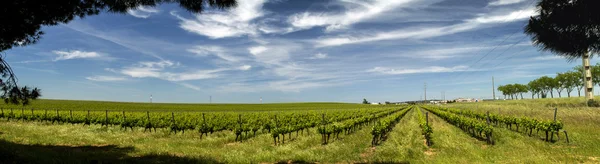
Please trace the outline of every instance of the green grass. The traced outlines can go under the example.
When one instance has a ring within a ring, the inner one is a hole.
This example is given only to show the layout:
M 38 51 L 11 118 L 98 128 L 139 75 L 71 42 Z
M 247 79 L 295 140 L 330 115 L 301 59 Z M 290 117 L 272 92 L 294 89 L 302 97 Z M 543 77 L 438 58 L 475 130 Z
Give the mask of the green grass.
M 123 110 L 128 111 L 201 111 L 205 112 L 218 111 L 233 111 L 240 112 L 245 111 L 249 112 L 258 111 L 270 111 L 293 110 L 306 110 L 329 109 L 345 109 L 368 108 L 375 106 L 373 105 L 368 105 L 349 103 L 318 102 L 298 103 L 276 103 L 254 104 L 203 104 L 181 103 L 144 103 L 122 102 L 96 101 L 64 100 L 41 99 L 33 101 L 31 105 L 25 107 L 26 109 L 35 108 L 33 109 L 64 110 L 114 110 L 119 111 Z M 5 108 L 12 108 L 19 109 L 23 106 L 4 104 L 3 102 L 0 107 Z
M 168 134 L 168 130 L 162 129 L 157 132 L 144 133 L 142 128 L 138 128 L 133 131 L 121 131 L 119 127 L 101 127 L 97 125 L 88 126 L 65 124 L 57 124 L 0 120 L 0 160 L 10 163 L 88 163 L 94 160 L 106 163 L 261 163 L 290 162 L 351 163 L 364 162 L 425 163 L 600 163 L 600 138 L 598 134 L 600 127 L 600 109 L 586 107 L 582 98 L 561 98 L 559 99 L 498 101 L 477 103 L 461 103 L 449 104 L 450 107 L 515 116 L 525 116 L 543 119 L 553 119 L 553 107 L 558 107 L 558 117 L 565 125 L 564 129 L 568 131 L 571 143 L 565 143 L 563 133 L 559 142 L 551 143 L 542 141 L 541 136 L 532 137 L 500 127 L 494 127 L 495 145 L 489 145 L 485 142 L 477 139 L 430 113 L 430 123 L 433 129 L 432 140 L 433 144 L 431 148 L 426 147 L 418 122 L 416 110 L 409 111 L 391 131 L 387 140 L 374 148 L 370 146 L 372 125 L 366 126 L 355 132 L 347 135 L 340 135 L 340 139 L 332 139 L 328 145 L 321 145 L 320 136 L 313 127 L 309 135 L 305 133 L 296 136 L 294 132 L 291 141 L 286 137 L 285 145 L 275 146 L 269 133 L 262 133 L 243 142 L 234 142 L 235 135 L 229 131 L 218 132 L 202 139 L 195 132 L 182 134 Z M 286 107 L 312 107 L 320 109 L 351 108 L 367 107 L 357 104 L 334 104 L 297 103 L 293 104 L 264 104 L 263 109 L 274 110 L 282 110 Z M 42 100 L 39 104 L 59 104 L 63 102 L 74 108 L 78 102 L 72 101 Z M 204 107 L 208 105 L 188 104 L 175 104 L 179 109 L 198 110 L 194 107 Z M 252 110 L 245 104 L 233 104 L 226 107 L 239 107 L 239 111 Z M 91 102 L 87 101 L 82 104 L 111 104 L 108 102 Z M 228 109 L 224 107 L 214 107 L 212 110 Z M 168 109 L 169 105 L 159 104 Z M 94 107 L 100 109 L 106 106 Z

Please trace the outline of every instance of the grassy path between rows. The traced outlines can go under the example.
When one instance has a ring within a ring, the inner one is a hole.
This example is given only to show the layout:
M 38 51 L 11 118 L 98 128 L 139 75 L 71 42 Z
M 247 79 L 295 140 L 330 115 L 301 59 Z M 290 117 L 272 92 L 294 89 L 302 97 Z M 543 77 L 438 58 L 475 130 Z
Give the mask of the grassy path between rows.
M 427 148 L 424 144 L 424 139 L 419 128 L 417 120 L 417 116 L 415 112 L 417 112 L 418 108 L 414 108 L 408 113 L 398 122 L 390 133 L 388 139 L 382 144 L 370 149 L 366 154 L 370 154 L 370 161 L 389 163 L 398 163 L 413 162 L 416 160 L 422 159 L 425 155 Z

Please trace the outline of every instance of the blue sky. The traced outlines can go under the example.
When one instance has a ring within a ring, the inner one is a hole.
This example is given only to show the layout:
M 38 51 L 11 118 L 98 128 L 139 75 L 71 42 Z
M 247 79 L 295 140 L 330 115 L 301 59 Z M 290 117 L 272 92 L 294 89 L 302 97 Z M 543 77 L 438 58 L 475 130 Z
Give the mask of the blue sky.
M 563 72 L 582 62 L 578 60 L 570 62 L 546 52 L 539 52 L 522 30 L 528 18 L 536 12 L 532 0 L 344 0 L 322 1 L 262 0 L 240 0 L 237 8 L 225 11 L 208 11 L 202 14 L 192 14 L 173 4 L 150 7 L 141 7 L 126 14 L 105 13 L 76 20 L 69 23 L 43 28 L 46 33 L 37 44 L 8 50 L 6 60 L 10 63 L 22 84 L 42 88 L 43 98 L 147 102 L 152 93 L 155 102 L 207 103 L 213 96 L 213 102 L 228 103 L 258 103 L 261 96 L 265 102 L 328 101 L 345 102 L 361 102 L 362 97 L 374 102 L 412 100 L 420 99 L 423 92 L 423 84 L 427 83 L 428 98 L 440 98 L 441 92 L 445 91 L 447 99 L 462 97 L 491 98 L 491 76 L 495 77 L 497 85 L 511 83 L 524 83 L 544 75 L 554 76 L 556 72 Z

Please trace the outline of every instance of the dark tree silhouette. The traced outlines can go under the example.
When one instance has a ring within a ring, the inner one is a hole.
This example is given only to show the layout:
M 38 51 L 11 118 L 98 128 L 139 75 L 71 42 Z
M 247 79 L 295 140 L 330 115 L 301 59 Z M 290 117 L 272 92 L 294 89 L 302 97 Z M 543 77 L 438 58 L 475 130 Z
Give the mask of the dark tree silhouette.
M 370 104 L 370 102 L 369 102 L 365 99 L 363 99 L 362 104 Z
M 51 26 L 69 22 L 77 17 L 82 18 L 87 16 L 96 15 L 102 12 L 119 13 L 125 14 L 129 9 L 134 9 L 140 6 L 154 6 L 165 3 L 178 3 L 183 8 L 192 13 L 200 13 L 207 8 L 211 7 L 219 9 L 224 9 L 236 6 L 236 0 L 1 0 L 0 5 L 0 52 L 19 46 L 25 46 L 36 43 L 40 39 L 44 33 L 41 29 L 42 26 Z M 1 96 L 6 102 L 26 105 L 30 99 L 37 99 L 40 95 L 40 90 L 36 88 L 32 89 L 25 87 L 18 88 L 17 84 L 17 80 L 9 64 L 5 62 L 4 56 L 0 56 L 0 75 L 3 77 L 0 80 L 0 87 L 4 93 Z
M 561 56 L 565 57 L 569 60 L 573 60 L 581 57 L 583 61 L 584 73 L 583 78 L 586 85 L 586 96 L 589 100 L 593 99 L 593 87 L 591 84 L 591 73 L 589 63 L 590 53 L 597 54 L 600 52 L 600 12 L 597 8 L 600 4 L 599 0 L 541 0 L 537 5 L 539 15 L 531 17 L 525 28 L 525 33 L 531 36 L 534 44 L 544 51 L 549 51 Z

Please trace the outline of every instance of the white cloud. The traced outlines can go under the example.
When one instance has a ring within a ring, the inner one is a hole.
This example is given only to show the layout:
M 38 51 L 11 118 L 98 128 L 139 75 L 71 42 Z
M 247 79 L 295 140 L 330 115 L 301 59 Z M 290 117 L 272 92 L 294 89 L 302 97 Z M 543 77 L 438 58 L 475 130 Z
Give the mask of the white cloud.
M 429 73 L 435 73 L 454 72 L 458 72 L 469 71 L 468 66 L 467 66 L 459 65 L 461 66 L 447 67 L 433 66 L 420 68 L 406 69 L 396 69 L 384 67 L 376 67 L 366 71 L 368 72 L 372 72 L 391 75 L 408 74 Z
M 242 71 L 250 70 L 252 66 L 248 65 L 244 65 L 237 68 L 240 70 L 244 70 Z
M 566 59 L 560 56 L 555 55 L 549 56 L 549 55 L 547 56 L 538 56 L 531 59 L 534 60 L 543 61 L 552 60 L 562 60 Z
M 253 56 L 255 61 L 258 62 L 272 66 L 273 65 L 281 65 L 283 61 L 284 62 L 290 59 L 290 57 L 289 53 L 296 48 L 294 45 L 275 45 L 271 46 L 257 46 L 248 48 L 249 53 Z
M 248 48 L 249 52 L 254 55 L 257 55 L 266 51 L 267 49 L 268 51 L 268 48 L 263 46 L 254 46 L 256 47 L 252 47 Z
M 59 56 L 52 60 L 55 61 L 65 60 L 76 59 L 84 59 L 95 58 L 97 59 L 106 57 L 106 55 L 101 54 L 97 52 L 90 52 L 74 50 L 71 51 L 51 51 L 55 54 Z
M 328 55 L 324 53 L 318 53 L 313 56 L 308 59 L 324 59 L 328 57 Z
M 271 81 L 266 83 L 258 84 L 233 83 L 220 86 L 218 88 L 219 91 L 228 92 L 261 92 L 269 91 L 292 92 L 299 92 L 303 90 L 329 86 L 338 85 L 338 83 L 323 82 L 315 81 L 291 80 L 280 80 L 276 81 Z
M 192 89 L 197 91 L 201 91 L 201 88 L 197 86 L 187 83 L 175 83 L 177 84 L 187 88 Z
M 375 0 L 371 1 L 351 0 L 340 0 L 345 3 L 346 11 L 339 13 L 314 13 L 306 12 L 292 15 L 288 18 L 288 22 L 294 27 L 302 29 L 307 29 L 318 26 L 326 26 L 326 31 L 331 31 L 344 29 L 351 25 L 377 16 L 385 12 L 400 6 L 408 4 L 415 0 Z
M 497 6 L 506 5 L 520 3 L 525 1 L 527 0 L 495 0 L 497 1 L 493 1 L 488 4 L 490 6 Z
M 136 78 L 156 78 L 165 80 L 170 81 L 185 81 L 194 80 L 211 79 L 220 77 L 220 73 L 227 71 L 233 71 L 237 70 L 244 71 L 248 70 L 252 67 L 249 65 L 245 65 L 236 67 L 226 68 L 221 68 L 205 70 L 198 70 L 178 72 L 168 71 L 168 69 L 172 69 L 177 67 L 181 64 L 166 60 L 165 61 L 153 62 L 139 62 L 132 66 L 124 68 L 116 72 Z
M 417 51 L 409 51 L 402 54 L 401 56 L 412 58 L 418 58 L 438 60 L 466 57 L 478 52 L 478 53 L 482 53 L 489 49 L 498 48 L 503 49 L 511 46 L 511 44 L 499 45 L 495 42 L 491 42 L 491 43 L 480 45 L 479 46 L 475 45 L 476 46 L 463 45 L 463 47 L 456 47 L 456 45 L 450 45 L 451 48 L 447 47 L 433 47 L 425 49 L 421 49 Z M 525 42 L 527 43 L 517 44 L 514 46 L 531 46 L 531 43 Z
M 236 37 L 246 35 L 255 35 L 258 33 L 258 29 L 257 25 L 252 23 L 252 21 L 265 15 L 265 12 L 261 9 L 266 0 L 245 0 L 243 1 L 239 1 L 236 8 L 226 11 L 211 11 L 201 14 L 196 15 L 196 19 L 189 19 L 181 17 L 175 12 L 171 12 L 171 14 L 181 20 L 180 27 L 185 30 L 197 34 L 206 36 L 213 39 L 231 37 Z
M 87 80 L 96 81 L 106 82 L 119 81 L 124 81 L 128 80 L 128 79 L 124 77 L 110 76 L 92 76 L 90 77 L 86 77 Z
M 451 48 L 435 49 L 427 50 L 416 52 L 412 52 L 404 56 L 408 57 L 421 58 L 431 59 L 435 60 L 439 60 L 453 58 L 464 56 L 466 55 L 464 54 L 470 53 L 484 49 L 489 48 L 487 47 L 463 47 L 459 48 Z
M 224 70 L 217 69 L 215 70 L 203 70 L 190 72 L 176 73 L 167 72 L 161 73 L 161 78 L 170 81 L 184 81 L 193 80 L 210 79 L 219 77 L 219 74 L 215 74 Z
M 12 63 L 18 63 L 22 64 L 35 63 L 46 62 L 50 62 L 53 60 L 27 60 L 23 61 L 11 62 Z
M 536 9 L 532 7 L 533 8 L 529 8 L 521 10 L 513 11 L 507 14 L 493 15 L 488 16 L 486 15 L 480 15 L 480 16 L 473 19 L 467 20 L 467 22 L 482 23 L 480 24 L 491 23 L 501 23 L 512 22 L 512 21 L 525 19 L 537 14 Z
M 126 12 L 129 14 L 135 17 L 140 18 L 144 18 L 144 19 L 149 17 L 154 14 L 159 12 L 160 11 L 152 7 L 148 7 L 140 6 L 136 9 L 130 9 Z
M 301 82 L 290 80 L 285 80 L 283 81 L 278 81 L 270 82 L 268 85 L 269 87 L 274 89 L 275 90 L 287 92 L 298 92 L 302 90 L 307 89 L 321 87 L 327 86 L 327 84 L 318 82 Z
M 336 46 L 369 42 L 386 40 L 409 39 L 420 39 L 436 37 L 458 33 L 476 29 L 495 25 L 499 23 L 505 23 L 525 19 L 537 13 L 535 12 L 535 8 L 529 8 L 522 10 L 512 11 L 507 13 L 503 13 L 491 15 L 480 15 L 475 18 L 465 20 L 461 23 L 447 26 L 429 27 L 431 26 L 423 27 L 412 27 L 386 32 L 381 32 L 371 35 L 349 36 L 344 36 L 321 38 L 315 40 L 316 45 L 317 47 Z
M 194 46 L 196 47 L 186 50 L 199 56 L 204 56 L 213 55 L 219 58 L 228 62 L 233 62 L 233 63 L 245 60 L 243 57 L 232 55 L 228 52 L 227 52 L 225 48 L 218 46 Z
M 133 66 L 129 67 L 127 67 L 119 71 L 120 73 L 136 78 L 144 78 L 146 77 L 161 78 L 163 77 L 162 72 L 166 67 L 170 67 L 176 64 L 171 61 L 165 60 L 162 61 L 156 62 L 140 62 L 137 64 Z
M 139 66 L 140 65 L 144 67 L 151 67 L 164 68 L 173 66 L 177 66 L 181 64 L 179 63 L 175 63 L 171 61 L 167 60 L 162 60 L 164 61 L 154 62 L 139 62 Z

